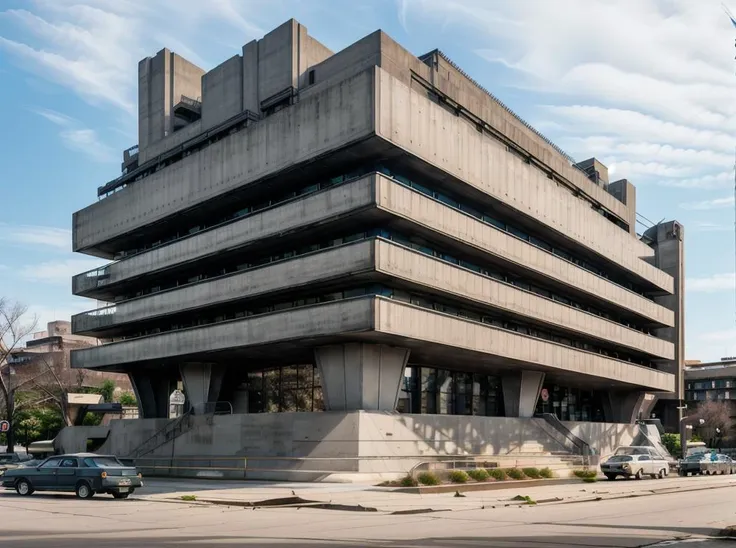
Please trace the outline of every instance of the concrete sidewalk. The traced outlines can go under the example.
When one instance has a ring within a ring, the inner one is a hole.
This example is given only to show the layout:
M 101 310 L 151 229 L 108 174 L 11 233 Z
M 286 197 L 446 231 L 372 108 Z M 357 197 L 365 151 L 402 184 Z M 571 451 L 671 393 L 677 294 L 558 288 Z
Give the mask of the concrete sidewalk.
M 539 505 L 590 502 L 630 497 L 655 496 L 659 494 L 692 492 L 736 486 L 736 478 L 729 476 L 703 476 L 686 478 L 676 477 L 659 480 L 625 480 L 549 485 L 526 487 L 520 484 L 517 489 L 512 489 L 466 492 L 457 498 L 454 493 L 432 494 L 409 494 L 390 489 L 365 485 L 288 483 L 228 484 L 226 488 L 214 481 L 186 482 L 183 489 L 176 490 L 177 484 L 173 483 L 168 491 L 147 495 L 143 489 L 138 497 L 156 501 L 183 502 L 182 496 L 195 496 L 195 504 L 205 503 L 238 506 L 254 506 L 267 505 L 275 499 L 282 499 L 284 504 L 294 506 L 303 505 L 298 499 L 315 503 L 330 504 L 345 510 L 370 508 L 382 513 L 407 512 L 431 509 L 435 511 L 448 511 L 524 505 L 528 503 L 514 498 L 528 497 Z M 158 480 L 152 480 L 152 488 L 156 488 Z

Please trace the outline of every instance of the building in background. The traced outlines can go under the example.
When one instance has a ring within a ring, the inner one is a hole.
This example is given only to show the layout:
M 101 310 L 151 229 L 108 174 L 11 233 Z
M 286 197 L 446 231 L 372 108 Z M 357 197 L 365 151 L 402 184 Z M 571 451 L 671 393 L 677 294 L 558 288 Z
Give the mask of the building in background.
M 128 391 L 132 390 L 128 376 L 124 374 L 103 372 L 91 370 L 72 370 L 70 363 L 70 352 L 75 349 L 80 349 L 93 347 L 99 344 L 98 340 L 92 337 L 83 336 L 72 334 L 70 321 L 57 320 L 48 323 L 45 331 L 34 332 L 23 348 L 18 348 L 9 353 L 7 360 L 8 367 L 12 367 L 15 378 L 15 384 L 20 384 L 24 380 L 40 375 L 48 367 L 53 365 L 54 371 L 65 386 L 72 388 L 99 388 L 107 380 L 114 381 L 117 391 Z
M 272 414 L 284 432 L 295 419 L 285 411 L 331 411 L 332 417 L 365 411 L 467 417 L 451 423 L 462 431 L 472 416 L 528 419 L 541 412 L 562 420 L 629 424 L 659 405 L 672 415 L 683 395 L 683 227 L 673 220 L 636 234 L 636 188 L 626 179 L 611 181 L 606 167 L 595 159 L 577 163 L 512 112 L 437 49 L 417 58 L 379 30 L 335 54 L 309 35 L 306 28 L 292 19 L 208 72 L 166 49 L 139 63 L 139 144 L 124 153 L 123 175 L 97 189 L 99 200 L 73 215 L 73 250 L 112 261 L 108 266 L 73 277 L 73 293 L 110 304 L 72 318 L 74 334 L 98 338 L 105 344 L 72 351 L 72 367 L 130 375 L 144 419 L 167 418 L 171 391 L 182 380 L 188 408 L 196 415 L 224 407 L 234 414 Z M 326 441 L 328 428 L 311 439 Z
M 685 370 L 685 400 L 689 408 L 694 409 L 699 404 L 706 401 L 725 401 L 730 404 L 732 417 L 736 417 L 736 357 L 727 357 L 715 362 L 702 362 L 686 365 Z

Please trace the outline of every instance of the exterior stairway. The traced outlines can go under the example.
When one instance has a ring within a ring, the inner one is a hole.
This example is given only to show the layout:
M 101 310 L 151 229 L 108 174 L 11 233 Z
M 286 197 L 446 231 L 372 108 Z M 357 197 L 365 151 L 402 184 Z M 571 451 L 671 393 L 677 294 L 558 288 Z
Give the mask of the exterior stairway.
M 192 426 L 191 413 L 187 412 L 181 416 L 168 422 L 165 426 L 133 450 L 125 459 L 137 459 L 149 454 L 165 444 L 170 442 L 189 430 Z

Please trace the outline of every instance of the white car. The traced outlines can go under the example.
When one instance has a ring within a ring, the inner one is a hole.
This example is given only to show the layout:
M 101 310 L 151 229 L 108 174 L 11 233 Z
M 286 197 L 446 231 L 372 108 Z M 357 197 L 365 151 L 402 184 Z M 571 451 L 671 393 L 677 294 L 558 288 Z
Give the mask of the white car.
M 633 477 L 637 479 L 642 479 L 645 475 L 654 478 L 663 478 L 667 476 L 669 472 L 669 462 L 661 457 L 650 447 L 621 447 L 616 450 L 615 454 L 601 464 L 601 471 L 608 480 L 614 480 L 619 476 L 627 478 Z

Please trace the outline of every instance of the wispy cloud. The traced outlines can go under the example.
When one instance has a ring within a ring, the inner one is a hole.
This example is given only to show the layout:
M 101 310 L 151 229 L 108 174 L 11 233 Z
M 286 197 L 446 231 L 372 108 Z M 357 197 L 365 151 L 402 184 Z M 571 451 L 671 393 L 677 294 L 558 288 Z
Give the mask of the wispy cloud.
M 111 106 L 131 115 L 136 108 L 137 62 L 165 46 L 176 47 L 183 53 L 190 52 L 190 61 L 203 63 L 192 50 L 208 38 L 206 23 L 213 21 L 218 23 L 220 36 L 237 37 L 236 43 L 244 43 L 264 32 L 251 20 L 252 14 L 274 9 L 271 2 L 264 0 L 212 0 L 206 3 L 199 0 L 161 0 L 151 3 L 128 0 L 35 0 L 25 9 L 10 9 L 0 13 L 15 28 L 26 33 L 20 40 L 0 36 L 0 49 L 21 68 L 41 78 L 69 89 L 91 104 Z
M 723 232 L 727 231 L 731 232 L 735 230 L 733 224 L 719 224 L 708 222 L 697 222 L 687 226 L 689 230 L 693 230 L 699 232 Z
M 721 209 L 734 206 L 734 196 L 727 196 L 708 200 L 689 202 L 680 204 L 680 207 L 687 210 L 704 210 Z
M 19 270 L 19 274 L 22 278 L 32 281 L 69 286 L 74 275 L 87 271 L 100 266 L 101 262 L 99 259 L 84 259 L 80 258 L 45 262 L 33 265 L 25 265 Z
M 686 279 L 685 286 L 687 292 L 709 292 L 732 291 L 736 288 L 736 275 L 733 273 L 722 273 L 705 277 Z
M 11 225 L 0 223 L 0 242 L 4 242 L 21 245 L 42 246 L 54 248 L 60 251 L 71 251 L 71 230 L 53 227 L 30 225 Z
M 34 112 L 63 129 L 59 132 L 59 136 L 66 148 L 86 155 L 95 161 L 102 162 L 114 162 L 120 157 L 116 150 L 102 142 L 95 130 L 83 127 L 79 121 L 62 113 L 47 109 L 36 109 Z

